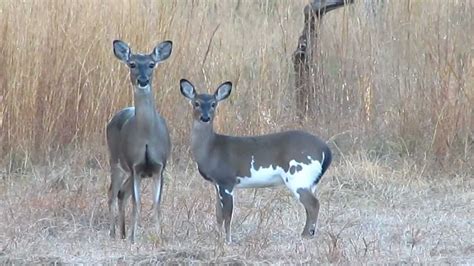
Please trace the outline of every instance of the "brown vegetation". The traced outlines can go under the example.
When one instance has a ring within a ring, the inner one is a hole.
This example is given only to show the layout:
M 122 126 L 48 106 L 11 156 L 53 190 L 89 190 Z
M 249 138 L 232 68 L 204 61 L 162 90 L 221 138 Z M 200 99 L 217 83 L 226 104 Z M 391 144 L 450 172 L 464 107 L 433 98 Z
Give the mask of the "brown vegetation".
M 107 167 L 83 159 L 85 153 L 55 161 L 55 165 L 39 167 L 25 173 L 2 174 L 0 186 L 0 263 L 85 263 L 89 264 L 108 263 L 171 262 L 180 263 L 249 263 L 254 262 L 279 263 L 331 263 L 354 264 L 379 263 L 435 263 L 472 264 L 474 256 L 472 213 L 474 180 L 465 174 L 454 175 L 442 181 L 423 177 L 424 171 L 408 161 L 401 161 L 399 167 L 391 167 L 392 161 L 375 159 L 363 153 L 343 156 L 321 182 L 318 191 L 321 207 L 317 236 L 310 240 L 301 239 L 300 235 L 305 219 L 304 209 L 285 188 L 237 191 L 232 245 L 225 245 L 215 229 L 213 188 L 196 173 L 195 164 L 187 160 L 172 164 L 166 173 L 162 211 L 162 233 L 156 236 L 151 212 L 152 182 L 147 178 L 143 183 L 142 229 L 137 244 L 131 246 L 129 240 L 111 240 L 108 234 L 109 224 L 106 194 L 109 184 Z
M 0 212 L 6 219 L 0 219 L 0 261 L 27 262 L 103 262 L 178 261 L 237 262 L 264 261 L 357 263 L 380 262 L 439 262 L 474 263 L 473 225 L 468 214 L 473 203 L 474 115 L 473 1 L 373 1 L 385 3 L 368 8 L 363 0 L 330 13 L 321 24 L 313 76 L 317 89 L 313 103 L 315 116 L 306 117 L 302 125 L 297 124 L 292 57 L 302 26 L 302 10 L 308 1 L 66 1 L 0 1 L 0 145 L 2 167 L 0 171 Z M 223 81 L 230 80 L 236 85 L 229 101 L 219 107 L 216 131 L 229 134 L 253 135 L 300 127 L 329 139 L 336 156 L 333 165 L 319 187 L 322 208 L 318 237 L 314 240 L 303 240 L 299 237 L 304 211 L 284 189 L 247 190 L 238 192 L 234 233 L 238 243 L 230 247 L 215 242 L 212 189 L 197 173 L 188 151 L 191 118 L 188 104 L 179 93 L 179 78 L 190 78 L 202 90 L 212 90 Z M 104 133 L 105 124 L 116 111 L 133 102 L 126 69 L 112 55 L 112 40 L 117 38 L 130 42 L 135 51 L 149 51 L 157 42 L 169 39 L 174 41 L 173 56 L 156 70 L 154 84 L 157 106 L 169 124 L 173 145 L 173 158 L 166 176 L 163 212 L 163 234 L 158 237 L 148 232 L 150 215 L 144 206 L 142 242 L 131 250 L 126 241 L 110 241 L 107 236 L 106 190 L 109 182 Z

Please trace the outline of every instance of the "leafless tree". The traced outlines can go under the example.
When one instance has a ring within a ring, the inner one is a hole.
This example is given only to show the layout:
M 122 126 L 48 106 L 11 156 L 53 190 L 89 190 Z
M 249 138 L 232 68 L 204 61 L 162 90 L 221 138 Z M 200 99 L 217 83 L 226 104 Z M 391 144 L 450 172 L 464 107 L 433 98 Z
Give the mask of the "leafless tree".
M 314 0 L 304 7 L 304 25 L 302 33 L 298 40 L 298 44 L 296 50 L 293 55 L 293 60 L 296 77 L 295 80 L 296 99 L 298 120 L 302 121 L 307 115 L 312 113 L 311 101 L 315 96 L 318 89 L 318 84 L 312 82 L 311 68 L 313 64 L 313 53 L 315 49 L 318 35 L 316 22 L 321 20 L 322 16 L 329 12 L 345 5 L 353 3 L 353 0 Z

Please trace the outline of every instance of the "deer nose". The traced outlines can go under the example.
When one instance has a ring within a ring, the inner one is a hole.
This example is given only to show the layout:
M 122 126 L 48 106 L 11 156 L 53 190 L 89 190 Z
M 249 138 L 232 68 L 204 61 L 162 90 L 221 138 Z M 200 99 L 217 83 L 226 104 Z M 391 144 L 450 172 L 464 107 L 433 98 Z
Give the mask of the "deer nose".
M 210 117 L 208 116 L 201 116 L 200 119 L 201 121 L 206 123 L 210 121 Z
M 142 77 L 138 77 L 137 80 L 137 84 L 138 82 L 139 86 L 144 87 L 148 85 L 149 84 L 149 80 L 145 78 Z

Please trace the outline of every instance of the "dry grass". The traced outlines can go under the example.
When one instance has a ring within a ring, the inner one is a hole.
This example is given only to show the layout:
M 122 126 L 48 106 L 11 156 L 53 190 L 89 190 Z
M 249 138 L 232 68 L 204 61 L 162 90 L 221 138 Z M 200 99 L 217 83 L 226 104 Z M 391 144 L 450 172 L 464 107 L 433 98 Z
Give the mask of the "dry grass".
M 217 129 L 224 133 L 255 134 L 296 127 L 291 56 L 302 27 L 302 10 L 307 1 L 264 1 L 260 2 L 224 1 L 209 2 L 163 1 L 136 3 L 129 0 L 95 2 L 91 1 L 69 2 L 50 0 L 39 3 L 35 1 L 4 1 L 0 3 L 2 39 L 0 43 L 0 112 L 2 149 L 5 155 L 22 159 L 31 155 L 47 155 L 71 145 L 86 146 L 91 142 L 103 144 L 104 125 L 117 110 L 133 103 L 126 68 L 112 56 L 112 39 L 125 39 L 137 51 L 148 51 L 158 42 L 168 38 L 174 41 L 174 50 L 171 58 L 156 70 L 155 87 L 158 107 L 169 122 L 175 147 L 186 144 L 189 137 L 188 109 L 178 90 L 178 80 L 186 76 L 202 90 L 214 90 L 223 80 L 231 80 L 235 85 L 231 99 L 220 108 Z M 309 117 L 302 127 L 326 137 L 332 137 L 344 150 L 365 147 L 409 155 L 447 160 L 449 165 L 456 160 L 471 160 L 473 141 L 474 71 L 473 44 L 473 1 L 441 1 L 428 2 L 405 0 L 401 1 L 385 1 L 384 5 L 367 8 L 363 1 L 329 14 L 321 27 L 314 78 L 321 87 L 313 103 L 317 108 L 317 115 Z M 354 147 L 346 146 L 347 142 L 358 144 Z
M 299 124 L 295 121 L 292 54 L 302 27 L 302 10 L 307 0 L 257 1 L 79 1 L 35 0 L 17 1 L 0 1 L 0 160 L 0 214 L 0 263 L 82 262 L 86 263 L 175 262 L 309 262 L 357 264 L 391 262 L 474 263 L 474 231 L 469 212 L 473 205 L 474 139 L 474 57 L 474 1 L 447 1 L 384 1 L 384 5 L 367 8 L 364 1 L 328 14 L 322 24 L 314 70 L 314 81 L 321 85 L 314 103 L 318 114 Z M 329 139 L 336 157 L 328 175 L 323 178 L 319 192 L 322 204 L 319 233 L 315 240 L 303 240 L 298 236 L 303 225 L 303 210 L 284 189 L 239 191 L 234 226 L 235 244 L 229 247 L 215 241 L 212 189 L 198 175 L 189 155 L 190 116 L 188 106 L 179 94 L 178 81 L 184 76 L 204 90 L 211 91 L 222 81 L 231 80 L 236 85 L 229 100 L 220 107 L 215 129 L 223 133 L 246 135 L 265 133 L 300 127 Z M 132 103 L 127 71 L 113 56 L 111 43 L 116 37 L 129 42 L 135 51 L 147 51 L 160 41 L 171 39 L 174 43 L 173 55 L 155 71 L 156 104 L 170 126 L 173 145 L 173 158 L 166 176 L 162 235 L 156 236 L 150 231 L 149 202 L 145 201 L 142 238 L 134 248 L 124 241 L 111 241 L 107 235 L 108 223 L 106 201 L 108 177 L 104 130 L 106 122 L 119 109 Z
M 145 181 L 141 237 L 136 245 L 131 247 L 128 240 L 110 240 L 108 233 L 108 214 L 105 197 L 108 186 L 108 171 L 91 157 L 69 157 L 43 167 L 33 167 L 31 171 L 14 174 L 3 174 L 0 190 L 0 212 L 4 215 L 0 222 L 0 263 L 44 263 L 57 262 L 80 263 L 111 263 L 168 262 L 191 263 L 199 262 L 236 263 L 260 262 L 273 263 L 335 263 L 354 264 L 377 263 L 441 263 L 474 264 L 474 235 L 471 212 L 474 201 L 474 180 L 467 174 L 433 179 L 424 177 L 420 171 L 412 170 L 408 176 L 399 169 L 407 169 L 407 162 L 400 162 L 401 166 L 393 167 L 385 160 L 360 154 L 342 158 L 322 181 L 318 191 L 322 206 L 317 237 L 312 240 L 303 240 L 300 235 L 305 219 L 303 207 L 284 189 L 239 190 L 236 195 L 236 210 L 233 223 L 233 235 L 236 243 L 228 246 L 218 241 L 215 225 L 213 187 L 199 176 L 192 163 L 185 162 L 172 164 L 166 176 L 163 204 L 163 222 L 161 235 L 156 235 L 151 220 L 151 188 L 149 180 Z

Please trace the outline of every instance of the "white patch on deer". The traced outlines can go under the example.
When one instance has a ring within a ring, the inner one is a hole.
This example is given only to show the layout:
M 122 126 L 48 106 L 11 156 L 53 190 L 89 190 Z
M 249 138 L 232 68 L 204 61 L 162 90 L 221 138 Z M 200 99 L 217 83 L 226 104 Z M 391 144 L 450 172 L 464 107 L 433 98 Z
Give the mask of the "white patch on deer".
M 250 167 L 250 176 L 237 177 L 238 183 L 235 187 L 238 188 L 251 188 L 268 187 L 280 185 L 284 184 L 282 177 L 282 174 L 284 174 L 284 170 L 278 166 L 274 167 L 271 165 L 268 167 L 264 167 L 260 166 L 257 170 L 255 167 L 255 161 L 253 155 Z
M 223 198 L 220 193 L 220 189 L 218 185 L 215 185 L 217 190 L 217 196 L 218 194 L 219 202 L 222 209 L 223 206 L 223 201 L 222 203 Z
M 155 201 L 153 202 L 158 203 L 160 198 L 161 189 L 160 189 L 162 185 L 162 179 L 161 181 L 160 179 L 159 184 L 157 184 L 155 188 L 156 190 L 155 199 L 154 199 Z
M 216 185 L 217 193 L 220 200 L 224 199 L 223 198 L 220 193 L 220 189 L 218 185 Z
M 290 166 L 289 170 L 284 177 L 286 186 L 292 191 L 295 196 L 299 199 L 299 193 L 296 191 L 301 188 L 310 188 L 313 192 L 315 189 L 315 182 L 319 177 L 321 173 L 322 169 L 322 164 L 317 160 L 313 160 L 310 156 L 306 157 L 310 160 L 310 163 L 308 164 L 301 163 L 294 160 L 291 160 L 289 164 Z M 300 166 L 302 168 L 298 170 L 300 171 L 296 171 L 292 174 L 290 170 L 292 166 L 296 167 Z
M 234 187 L 239 188 L 252 188 L 276 186 L 284 184 L 291 190 L 295 197 L 299 199 L 298 189 L 303 188 L 310 189 L 314 191 L 315 187 L 314 183 L 320 176 L 322 169 L 322 163 L 317 160 L 313 160 L 312 157 L 308 156 L 310 163 L 308 164 L 302 163 L 295 160 L 291 160 L 287 171 L 285 172 L 282 167 L 270 165 L 269 167 L 264 167 L 260 166 L 257 170 L 255 167 L 255 161 L 253 156 L 250 169 L 250 176 L 246 177 L 237 177 L 239 183 Z
M 151 91 L 151 86 L 152 85 L 148 84 L 144 86 L 143 87 L 138 84 L 137 84 L 136 88 L 138 89 L 138 92 L 143 93 L 147 93 Z
M 318 183 L 320 178 L 321 178 L 322 168 L 322 164 L 323 166 L 325 158 L 325 154 L 326 153 L 322 152 L 322 158 L 320 163 L 321 167 L 320 174 L 318 176 L 316 181 L 314 182 L 317 183 Z M 314 194 L 316 190 L 316 185 L 313 185 L 311 189 L 312 189 L 312 193 Z

